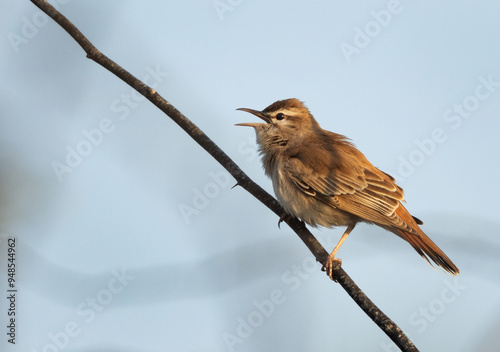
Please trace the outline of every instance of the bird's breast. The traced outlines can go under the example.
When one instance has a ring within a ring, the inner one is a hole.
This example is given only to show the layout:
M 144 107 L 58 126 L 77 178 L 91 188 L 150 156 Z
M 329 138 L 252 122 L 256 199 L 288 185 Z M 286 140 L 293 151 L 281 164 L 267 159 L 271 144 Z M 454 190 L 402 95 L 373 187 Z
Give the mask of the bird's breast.
M 353 222 L 353 216 L 333 206 L 326 201 L 326 196 L 317 195 L 315 196 L 307 194 L 300 189 L 289 176 L 288 171 L 284 170 L 278 163 L 277 167 L 272 170 L 271 175 L 274 191 L 277 198 L 287 213 L 302 220 L 312 226 L 322 226 L 326 227 L 341 226 L 347 226 Z M 319 197 L 323 197 L 322 201 Z

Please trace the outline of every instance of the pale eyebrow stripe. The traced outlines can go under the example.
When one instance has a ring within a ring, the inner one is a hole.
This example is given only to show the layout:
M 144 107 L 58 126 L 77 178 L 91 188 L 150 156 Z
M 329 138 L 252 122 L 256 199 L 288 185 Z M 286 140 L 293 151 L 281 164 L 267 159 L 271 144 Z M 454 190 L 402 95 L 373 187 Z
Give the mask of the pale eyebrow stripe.
M 278 113 L 281 113 L 279 112 L 286 114 L 284 115 L 292 116 L 297 115 L 298 111 L 296 110 L 282 109 L 278 111 L 277 110 L 276 114 L 272 115 L 274 116 Z

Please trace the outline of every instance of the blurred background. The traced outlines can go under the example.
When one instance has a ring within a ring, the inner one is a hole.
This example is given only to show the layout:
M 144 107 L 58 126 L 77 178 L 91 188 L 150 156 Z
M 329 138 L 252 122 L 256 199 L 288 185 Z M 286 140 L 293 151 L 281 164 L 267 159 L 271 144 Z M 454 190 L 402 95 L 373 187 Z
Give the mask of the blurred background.
M 167 117 L 106 70 L 86 58 L 82 49 L 62 29 L 28 1 L 2 2 L 0 27 L 2 52 L 0 96 L 0 287 L 2 297 L 7 297 L 7 251 L 9 239 L 16 239 L 16 345 L 7 342 L 9 299 L 0 300 L 1 351 L 271 351 L 397 351 L 395 346 L 341 289 L 323 274 L 309 251 L 286 225 L 279 230 L 276 216 L 241 188 L 231 189 L 235 182 L 224 169 Z M 235 108 L 262 109 L 276 100 L 293 97 L 304 100 L 323 128 L 349 136 L 374 165 L 393 175 L 406 192 L 407 208 L 424 221 L 423 229 L 462 270 L 457 279 L 433 269 L 404 241 L 374 226 L 359 225 L 339 252 L 344 268 L 371 299 L 403 329 L 421 351 L 495 351 L 500 341 L 500 277 L 499 165 L 500 55 L 499 5 L 498 1 L 439 3 L 407 1 L 277 1 L 273 2 L 232 0 L 143 2 L 121 1 L 66 1 L 53 2 L 100 51 L 153 87 L 194 122 L 254 180 L 272 193 L 271 183 L 261 169 L 253 130 L 233 125 L 257 119 Z M 312 229 L 329 252 L 345 229 Z

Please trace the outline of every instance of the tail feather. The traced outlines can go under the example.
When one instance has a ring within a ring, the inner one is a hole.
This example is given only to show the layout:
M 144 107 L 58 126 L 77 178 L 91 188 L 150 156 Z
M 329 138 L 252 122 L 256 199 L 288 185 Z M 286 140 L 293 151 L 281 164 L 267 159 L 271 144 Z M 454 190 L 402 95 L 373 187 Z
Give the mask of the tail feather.
M 411 246 L 432 266 L 431 261 L 441 268 L 445 271 L 455 276 L 461 272 L 451 260 L 430 238 L 425 235 L 420 228 L 417 234 L 410 233 L 400 229 L 397 229 L 398 235 L 410 243 Z

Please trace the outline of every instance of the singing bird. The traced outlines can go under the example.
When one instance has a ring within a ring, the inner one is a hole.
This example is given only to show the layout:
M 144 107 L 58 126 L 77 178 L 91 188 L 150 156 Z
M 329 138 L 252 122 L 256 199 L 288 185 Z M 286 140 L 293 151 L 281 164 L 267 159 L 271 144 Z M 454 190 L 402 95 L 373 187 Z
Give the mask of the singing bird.
M 431 265 L 431 260 L 445 271 L 455 275 L 459 275 L 459 270 L 443 251 L 418 226 L 424 224 L 417 218 L 412 216 L 402 204 L 404 200 L 403 189 L 396 184 L 393 177 L 372 165 L 347 137 L 322 129 L 303 102 L 293 98 L 275 102 L 261 111 L 244 108 L 236 109 L 250 113 L 262 119 L 265 123 L 240 123 L 236 125 L 254 127 L 265 173 L 271 178 L 275 194 L 286 212 L 280 221 L 287 215 L 295 217 L 314 227 L 322 226 L 329 228 L 339 226 L 347 226 L 346 230 L 322 267 L 332 280 L 333 263 L 341 264 L 341 260 L 334 256 L 359 221 L 377 225 L 397 235 L 406 241 Z

